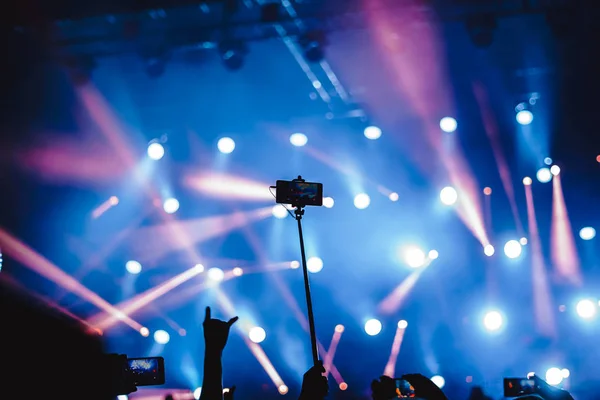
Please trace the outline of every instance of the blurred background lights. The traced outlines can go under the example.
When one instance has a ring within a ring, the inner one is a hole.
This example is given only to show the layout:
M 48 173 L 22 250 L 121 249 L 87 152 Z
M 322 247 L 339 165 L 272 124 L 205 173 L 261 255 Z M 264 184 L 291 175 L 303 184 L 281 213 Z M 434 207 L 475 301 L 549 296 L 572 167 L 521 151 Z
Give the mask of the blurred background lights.
M 273 206 L 272 210 L 272 214 L 275 218 L 280 219 L 286 218 L 288 216 L 288 212 L 286 208 L 282 205 L 281 204 L 277 204 Z
M 549 168 L 546 167 L 542 167 L 537 171 L 536 176 L 539 182 L 543 183 L 547 183 L 548 182 L 552 179 L 552 175 Z
M 576 309 L 577 313 L 581 318 L 586 319 L 591 319 L 596 315 L 597 311 L 597 306 L 596 302 L 589 299 L 584 299 L 577 302 Z
M 516 118 L 517 122 L 521 125 L 527 125 L 531 124 L 534 118 L 533 114 L 531 111 L 527 110 L 522 110 L 518 112 L 517 111 Z
M 369 126 L 364 129 L 364 135 L 366 138 L 371 140 L 375 140 L 380 138 L 382 134 L 382 132 L 380 128 L 376 126 Z
M 550 169 L 551 174 L 555 176 L 559 175 L 561 170 L 559 166 L 557 165 L 553 165 Z
M 428 258 L 432 260 L 434 260 L 438 258 L 439 256 L 439 254 L 437 250 L 430 250 L 428 254 Z
M 365 332 L 370 336 L 374 336 L 378 335 L 381 331 L 382 329 L 382 325 L 380 321 L 376 319 L 370 319 L 365 323 L 364 328 Z
M 484 195 L 488 196 L 492 194 L 492 189 L 489 187 L 485 187 L 483 191 Z
M 293 133 L 290 137 L 290 143 L 293 145 L 297 147 L 301 147 L 306 145 L 308 141 L 308 139 L 306 135 L 302 133 Z
M 217 146 L 219 151 L 224 154 L 229 154 L 233 152 L 235 148 L 235 142 L 232 138 L 226 137 L 224 137 L 218 140 Z
M 203 264 L 199 263 L 194 266 L 195 270 L 200 273 L 204 271 L 205 268 Z
M 344 332 L 345 328 L 343 325 L 339 324 L 335 326 L 335 332 L 342 333 Z
M 320 272 L 323 268 L 323 262 L 321 258 L 317 257 L 310 257 L 307 261 L 307 267 L 308 271 L 312 273 L 316 273 Z
M 551 165 L 553 161 L 552 158 L 548 157 L 544 158 L 544 163 L 547 165 Z
M 490 257 L 495 254 L 495 249 L 493 245 L 489 244 L 487 244 L 484 248 L 484 253 L 486 256 Z
M 564 379 L 566 379 L 570 377 L 570 370 L 566 368 L 562 368 L 564 369 L 561 369 L 561 374 Z
M 398 323 L 398 328 L 402 329 L 406 329 L 408 325 L 408 322 L 405 320 L 400 320 Z
M 257 326 L 252 328 L 251 328 L 248 334 L 251 341 L 255 343 L 259 343 L 263 342 L 266 338 L 266 331 L 262 328 Z
M 200 386 L 193 391 L 193 396 L 195 400 L 199 400 L 201 395 L 202 389 Z
M 345 382 L 341 382 L 339 385 L 340 390 L 343 391 L 347 390 L 348 388 L 348 384 Z
M 438 388 L 442 389 L 445 385 L 445 380 L 442 376 L 438 375 L 436 375 L 432 377 L 431 376 L 431 380 Z
M 142 266 L 139 262 L 134 260 L 130 260 L 129 262 L 128 260 L 125 266 L 127 271 L 131 274 L 139 274 L 142 270 Z
M 207 274 L 209 279 L 213 281 L 214 282 L 221 282 L 224 278 L 224 273 L 222 269 L 215 267 L 213 267 L 208 270 Z
M 148 157 L 152 159 L 153 160 L 158 160 L 162 159 L 165 153 L 164 147 L 160 143 L 156 142 L 153 142 L 148 145 L 147 152 Z
M 166 344 L 170 341 L 170 337 L 169 333 L 164 330 L 158 330 L 156 331 L 155 331 L 153 336 L 156 343 L 161 344 Z
M 300 267 L 300 262 L 295 260 L 290 262 L 290 268 L 292 269 L 296 269 Z
M 390 201 L 395 202 L 399 200 L 399 196 L 398 193 L 394 192 L 391 192 L 388 197 Z
M 517 258 L 521 255 L 522 251 L 522 247 L 518 240 L 510 240 L 508 241 L 507 241 L 504 247 L 504 252 L 507 257 L 511 259 L 513 259 Z
M 427 258 L 423 250 L 415 246 L 409 246 L 403 250 L 404 254 L 403 255 L 404 262 L 411 268 L 418 268 L 422 267 L 425 263 Z
M 114 206 L 114 205 L 118 205 L 119 203 L 119 198 L 116 196 L 111 196 L 109 199 L 109 203 Z
M 581 229 L 579 233 L 580 238 L 584 240 L 589 240 L 593 239 L 596 235 L 596 230 L 592 227 L 585 227 Z
M 279 384 L 278 390 L 281 395 L 283 395 L 287 394 L 289 389 L 288 388 L 285 384 L 281 384 L 280 386 Z
M 327 208 L 332 208 L 334 205 L 334 199 L 331 197 L 324 197 L 323 200 L 323 206 Z
M 163 206 L 163 208 L 166 213 L 171 214 L 175 213 L 179 209 L 180 205 L 178 200 L 174 198 L 168 198 L 164 201 Z
M 454 118 L 450 117 L 445 117 L 440 120 L 440 129 L 445 132 L 450 133 L 456 131 L 457 127 L 457 122 Z
M 119 395 L 118 397 L 117 395 L 117 400 L 128 400 L 128 396 L 126 395 Z
M 552 367 L 547 370 L 545 375 L 545 379 L 548 384 L 555 386 L 560 384 L 563 380 L 563 378 L 562 373 L 560 369 L 555 367 Z
M 525 237 L 521 237 L 519 240 L 519 243 L 523 246 L 527 245 L 528 241 L 529 240 Z
M 232 272 L 234 276 L 238 276 L 238 277 L 243 275 L 243 269 L 239 267 L 234 267 L 236 268 L 233 268 Z
M 449 206 L 455 204 L 458 198 L 458 196 L 456 190 L 452 187 L 448 186 L 443 188 L 440 192 L 440 199 L 443 204 Z
M 524 177 L 522 183 L 526 186 L 528 186 L 532 184 L 532 179 L 529 177 Z
M 360 193 L 355 196 L 354 200 L 354 204 L 357 209 L 366 209 L 370 204 L 370 197 L 365 193 Z
M 503 317 L 499 311 L 494 310 L 486 313 L 484 317 L 483 322 L 485 329 L 491 332 L 499 330 L 503 324 Z
M 147 327 L 143 327 L 141 328 L 140 329 L 140 334 L 144 337 L 148 337 L 150 332 L 149 333 L 149 329 Z

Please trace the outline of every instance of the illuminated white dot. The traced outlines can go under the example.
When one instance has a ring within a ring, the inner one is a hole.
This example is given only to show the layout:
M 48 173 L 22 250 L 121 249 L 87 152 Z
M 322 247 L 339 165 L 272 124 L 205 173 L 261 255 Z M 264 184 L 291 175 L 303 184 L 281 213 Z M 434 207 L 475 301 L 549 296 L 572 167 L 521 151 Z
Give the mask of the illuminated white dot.
M 323 268 L 323 262 L 321 258 L 317 257 L 310 257 L 307 261 L 307 267 L 308 271 L 312 273 L 316 273 L 320 272 Z
M 160 143 L 156 142 L 153 142 L 148 145 L 147 151 L 148 157 L 152 159 L 153 160 L 159 160 L 164 157 L 165 152 L 164 148 Z
M 180 205 L 178 200 L 174 198 L 169 198 L 164 201 L 163 206 L 164 211 L 169 214 L 173 214 L 174 213 L 179 209 Z
M 306 145 L 308 141 L 308 139 L 306 135 L 302 133 L 293 133 L 290 137 L 290 143 L 293 145 L 297 147 L 301 147 Z
M 142 270 L 142 266 L 139 262 L 134 260 L 129 260 L 131 261 L 127 261 L 126 265 L 126 269 L 129 273 L 134 274 L 139 274 Z
M 334 199 L 331 197 L 324 197 L 323 200 L 323 206 L 325 206 L 327 208 L 332 208 L 334 205 Z
M 430 250 L 428 254 L 429 259 L 434 260 L 438 258 L 439 256 L 439 254 L 437 250 Z
M 365 193 L 360 193 L 355 196 L 354 200 L 354 204 L 357 209 L 366 209 L 370 204 L 370 197 Z
M 589 240 L 593 239 L 596 235 L 596 230 L 592 227 L 585 227 L 581 229 L 579 233 L 581 239 L 585 240 Z
M 232 138 L 226 137 L 224 137 L 218 140 L 217 146 L 219 151 L 224 154 L 229 154 L 233 152 L 235 148 L 235 142 Z
M 557 165 L 553 165 L 550 169 L 551 174 L 555 176 L 559 175 L 561 170 L 559 166 Z
M 285 384 L 281 384 L 280 386 L 279 384 L 278 390 L 281 395 L 283 395 L 287 394 L 289 389 L 288 388 Z
M 169 333 L 163 330 L 158 330 L 154 332 L 154 339 L 156 343 L 161 344 L 166 344 L 170 341 L 170 337 Z
M 234 276 L 238 276 L 238 277 L 243 275 L 243 269 L 239 267 L 234 267 L 236 268 L 233 268 L 232 272 Z
M 365 323 L 364 328 L 365 332 L 370 336 L 374 336 L 380 333 L 382 329 L 382 325 L 380 321 L 376 319 L 370 319 Z
M 390 201 L 395 202 L 399 200 L 399 196 L 398 193 L 394 192 L 391 192 L 388 197 Z
M 205 268 L 203 264 L 197 263 L 194 267 L 196 271 L 196 272 L 200 273 L 204 271 Z
M 139 331 L 142 336 L 144 337 L 148 337 L 150 332 L 148 331 L 150 330 L 146 327 L 141 327 Z
M 520 125 L 527 125 L 531 124 L 534 118 L 533 114 L 531 111 L 527 110 L 522 110 L 517 113 L 515 118 Z
M 591 319 L 596 315 L 597 311 L 597 304 L 593 301 L 588 299 L 584 299 L 579 301 L 576 306 L 577 313 L 581 318 L 586 319 Z
M 408 322 L 405 320 L 400 320 L 398 323 L 398 328 L 402 329 L 406 329 L 408 325 Z
M 201 396 L 202 389 L 203 388 L 199 387 L 195 389 L 193 393 L 193 396 L 195 400 L 199 400 Z
M 403 249 L 403 257 L 404 261 L 409 267 L 414 268 L 418 268 L 423 266 L 426 262 L 427 258 L 423 250 L 415 246 L 411 246 Z
M 282 205 L 281 204 L 277 204 L 273 206 L 272 210 L 272 214 L 275 218 L 280 219 L 286 218 L 288 216 L 288 212 L 286 208 Z
M 547 165 L 551 165 L 553 162 L 552 158 L 548 157 L 544 158 L 544 163 Z
M 522 247 L 520 243 L 516 240 L 511 240 L 507 241 L 504 247 L 504 252 L 507 257 L 513 259 L 517 258 L 521 255 L 522 251 Z
M 545 379 L 548 384 L 555 386 L 560 384 L 563 380 L 563 378 L 562 373 L 560 369 L 555 367 L 552 367 L 547 370 L 545 375 Z
M 266 331 L 262 328 L 257 326 L 250 329 L 249 333 L 249 337 L 251 341 L 255 343 L 259 343 L 263 342 L 266 338 Z
M 561 375 L 562 375 L 564 379 L 566 379 L 570 377 L 570 370 L 566 368 L 562 368 L 564 369 L 561 369 Z
M 532 179 L 529 177 L 524 177 L 522 183 L 526 186 L 528 186 L 532 184 Z
M 207 273 L 208 277 L 208 278 L 214 282 L 221 282 L 224 278 L 224 274 L 223 270 L 219 268 L 214 267 L 209 269 Z
M 542 167 L 537 171 L 536 176 L 539 182 L 544 183 L 545 183 L 549 182 L 552 178 L 552 174 L 549 168 L 545 167 Z
M 526 237 L 522 237 L 519 239 L 519 243 L 523 246 L 524 246 L 528 244 L 528 239 Z
M 382 134 L 382 132 L 380 128 L 376 126 L 369 126 L 364 129 L 364 135 L 366 138 L 371 140 L 375 140 L 380 138 Z
M 497 311 L 490 311 L 485 314 L 483 321 L 484 327 L 489 331 L 497 331 L 502 327 L 503 323 L 503 318 L 501 313 Z
M 442 389 L 445 385 L 445 380 L 442 376 L 438 375 L 436 375 L 432 377 L 431 376 L 431 380 L 438 388 Z
M 335 332 L 342 333 L 344 332 L 345 328 L 343 325 L 339 324 L 335 326 Z
M 493 245 L 489 244 L 484 247 L 484 254 L 489 257 L 490 257 L 495 253 L 495 249 Z
M 450 117 L 445 117 L 440 120 L 440 126 L 441 130 L 445 132 L 450 133 L 454 132 L 457 128 L 457 122 L 454 118 Z
M 449 206 L 455 204 L 458 198 L 458 195 L 456 191 L 453 187 L 448 186 L 443 188 L 440 192 L 440 199 L 443 204 Z
M 291 261 L 290 264 L 290 268 L 292 269 L 296 269 L 300 267 L 300 262 L 298 261 Z
M 128 400 L 128 396 L 126 395 L 119 395 L 118 397 L 117 395 L 117 400 Z

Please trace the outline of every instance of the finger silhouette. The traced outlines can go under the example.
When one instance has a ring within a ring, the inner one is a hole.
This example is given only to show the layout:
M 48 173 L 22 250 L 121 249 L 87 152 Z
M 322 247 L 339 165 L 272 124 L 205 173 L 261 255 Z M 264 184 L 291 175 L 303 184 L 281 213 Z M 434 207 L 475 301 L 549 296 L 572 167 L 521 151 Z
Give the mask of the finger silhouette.
M 233 395 L 236 389 L 236 385 L 233 385 L 230 389 L 229 393 L 232 395 Z
M 210 320 L 211 318 L 211 311 L 210 307 L 206 307 L 205 315 L 205 319 L 204 322 L 206 322 Z
M 239 319 L 236 315 L 235 317 L 231 318 L 228 322 L 228 325 L 231 326 Z

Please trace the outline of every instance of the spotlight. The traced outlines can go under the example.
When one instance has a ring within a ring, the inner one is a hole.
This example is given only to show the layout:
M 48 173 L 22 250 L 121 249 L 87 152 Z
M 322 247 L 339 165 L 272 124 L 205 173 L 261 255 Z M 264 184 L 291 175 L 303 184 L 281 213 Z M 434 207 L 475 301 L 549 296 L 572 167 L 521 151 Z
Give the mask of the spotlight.
M 307 145 L 308 139 L 306 135 L 302 133 L 293 133 L 290 137 L 290 142 L 293 146 L 300 147 Z
M 549 165 L 551 165 L 553 161 L 552 159 L 553 158 L 548 157 L 544 158 L 544 164 Z
M 250 340 L 255 343 L 259 343 L 263 342 L 266 338 L 266 333 L 264 329 L 258 326 L 256 327 L 251 328 L 248 335 Z
M 109 199 L 109 201 L 110 205 L 114 206 L 119 204 L 119 198 L 116 196 L 111 196 Z
M 173 214 L 174 213 L 178 210 L 180 205 L 178 200 L 174 198 L 169 198 L 164 201 L 163 206 L 164 211 L 169 214 Z
M 354 204 L 357 209 L 366 209 L 370 204 L 370 197 L 365 193 L 360 193 L 355 196 L 354 200 Z
M 226 137 L 222 137 L 224 138 L 220 138 L 217 144 L 218 149 L 221 153 L 225 154 L 229 154 L 233 152 L 235 148 L 235 142 L 232 138 Z
M 576 306 L 577 313 L 581 318 L 586 319 L 591 319 L 596 315 L 597 311 L 597 307 L 596 302 L 589 299 L 585 299 L 579 301 Z
M 445 385 L 445 380 L 442 376 L 438 375 L 436 375 L 432 377 L 431 376 L 431 380 L 438 388 L 442 389 Z
M 339 324 L 335 326 L 335 332 L 341 333 L 344 332 L 345 328 L 343 325 Z
M 522 179 L 524 180 L 522 181 L 525 186 L 530 186 L 532 183 L 532 179 L 530 177 L 526 177 Z
M 563 381 L 563 377 L 560 369 L 555 367 L 552 367 L 547 370 L 545 375 L 545 379 L 547 383 L 554 386 L 558 385 Z
M 202 389 L 200 386 L 193 391 L 193 396 L 195 400 L 199 400 L 201 396 Z
M 519 243 L 523 246 L 524 246 L 528 244 L 528 239 L 526 237 L 522 237 L 519 239 Z
M 549 182 L 552 178 L 552 174 L 550 169 L 545 167 L 542 167 L 537 171 L 536 176 L 539 182 L 544 183 L 545 183 Z
M 507 241 L 504 247 L 504 252 L 505 254 L 508 258 L 513 259 L 517 258 L 521 255 L 522 251 L 522 247 L 520 243 L 516 240 L 510 240 L 508 241 Z
M 376 319 L 370 319 L 365 323 L 364 328 L 365 332 L 370 336 L 374 336 L 378 335 L 381 331 L 382 329 L 382 325 L 380 321 Z
M 139 262 L 134 260 L 130 260 L 129 262 L 128 260 L 125 266 L 127 271 L 131 274 L 139 274 L 142 270 L 142 266 Z
M 399 196 L 398 193 L 394 192 L 393 192 L 388 195 L 390 201 L 395 202 L 399 200 Z
M 153 160 L 158 160 L 162 159 L 165 153 L 164 147 L 159 143 L 154 141 L 149 144 L 147 150 L 147 156 Z
M 321 258 L 317 257 L 310 257 L 307 261 L 307 267 L 308 271 L 312 273 L 316 273 L 320 272 L 323 268 L 323 262 Z
M 516 117 L 517 122 L 521 125 L 527 125 L 531 124 L 534 118 L 533 114 L 531 111 L 527 110 L 522 110 L 517 112 Z
M 488 196 L 492 194 L 492 189 L 489 187 L 485 187 L 483 191 L 484 195 Z
M 339 385 L 339 389 L 342 391 L 344 391 L 348 389 L 348 384 L 345 382 L 341 382 Z
M 596 230 L 592 227 L 585 227 L 581 229 L 579 233 L 581 239 L 585 240 L 589 240 L 593 239 L 596 235 Z
M 428 258 L 432 260 L 434 260 L 438 258 L 439 256 L 439 254 L 437 250 L 430 250 L 428 254 Z
M 158 330 L 154 332 L 154 339 L 156 343 L 161 344 L 166 344 L 170 341 L 170 337 L 169 333 L 163 330 Z
M 553 165 L 550 169 L 551 174 L 555 176 L 559 175 L 561 170 L 559 166 L 557 165 Z
M 300 262 L 298 261 L 291 261 L 290 264 L 290 268 L 292 269 L 296 269 L 300 267 Z
M 202 273 L 203 272 L 205 268 L 203 264 L 199 263 L 194 266 L 194 267 L 198 273 Z
M 233 275 L 238 277 L 243 275 L 243 269 L 239 267 L 234 267 L 232 271 Z
M 440 120 L 440 129 L 445 132 L 447 133 L 451 133 L 457 130 L 457 122 L 454 118 L 450 117 L 445 117 Z
M 241 41 L 231 40 L 233 41 L 224 41 L 219 44 L 219 52 L 224 65 L 228 69 L 232 71 L 239 70 L 243 65 L 245 56 L 248 52 L 245 44 Z
M 141 327 L 139 331 L 142 336 L 144 337 L 148 337 L 150 332 L 148 331 L 150 330 L 146 327 Z
M 490 311 L 486 313 L 483 320 L 483 324 L 486 330 L 491 331 L 489 332 L 498 331 L 502 327 L 503 323 L 503 319 L 502 315 L 499 311 Z
M 126 395 L 118 395 L 117 398 L 117 400 L 128 400 L 128 396 Z
M 273 206 L 272 210 L 272 214 L 275 218 L 279 219 L 283 219 L 287 217 L 288 216 L 288 212 L 286 208 L 282 205 L 281 204 L 277 204 Z
M 570 370 L 566 368 L 562 368 L 564 369 L 561 369 L 561 374 L 564 379 L 566 379 L 570 377 Z
M 398 328 L 402 329 L 406 329 L 408 325 L 407 321 L 405 320 L 400 320 L 398 323 Z
M 495 254 L 495 249 L 493 245 L 489 244 L 487 244 L 484 248 L 484 253 L 486 256 L 490 257 Z
M 412 268 L 420 268 L 425 264 L 426 260 L 426 256 L 424 252 L 419 248 L 415 246 L 410 246 L 404 250 L 404 260 L 407 265 Z
M 440 192 L 440 199 L 443 204 L 449 206 L 455 204 L 458 198 L 458 195 L 456 191 L 453 187 L 448 186 L 443 188 Z
M 283 384 L 278 387 L 279 394 L 283 395 L 287 394 L 289 389 L 288 388 L 285 384 Z
M 364 129 L 364 135 L 366 138 L 371 140 L 375 140 L 380 138 L 382 134 L 382 132 L 380 128 L 376 126 L 369 126 Z
M 223 270 L 219 268 L 213 267 L 208 270 L 207 274 L 209 279 L 214 282 L 221 282 L 224 278 L 224 274 Z
M 327 208 L 332 208 L 334 205 L 334 199 L 331 197 L 324 197 L 323 200 L 323 206 Z

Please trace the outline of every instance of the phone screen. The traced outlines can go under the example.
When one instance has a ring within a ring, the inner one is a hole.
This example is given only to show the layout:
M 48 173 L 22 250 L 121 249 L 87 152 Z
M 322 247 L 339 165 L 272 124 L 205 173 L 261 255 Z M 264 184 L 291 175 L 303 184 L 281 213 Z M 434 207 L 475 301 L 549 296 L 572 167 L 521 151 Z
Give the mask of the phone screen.
M 535 393 L 535 382 L 533 379 L 521 378 L 504 378 L 504 397 L 517 397 L 526 394 L 531 394 Z
M 165 380 L 164 369 L 164 359 L 161 357 L 151 357 L 149 358 L 133 358 L 127 360 L 129 370 L 133 377 L 133 382 L 136 386 L 159 385 L 164 384 Z
M 403 379 L 396 378 L 395 380 L 396 392 L 396 398 L 414 398 L 415 396 L 415 390 L 413 386 L 407 381 Z
M 276 183 L 276 203 L 306 206 L 322 206 L 323 198 L 323 185 L 320 183 L 291 181 L 284 181 L 278 180 Z

